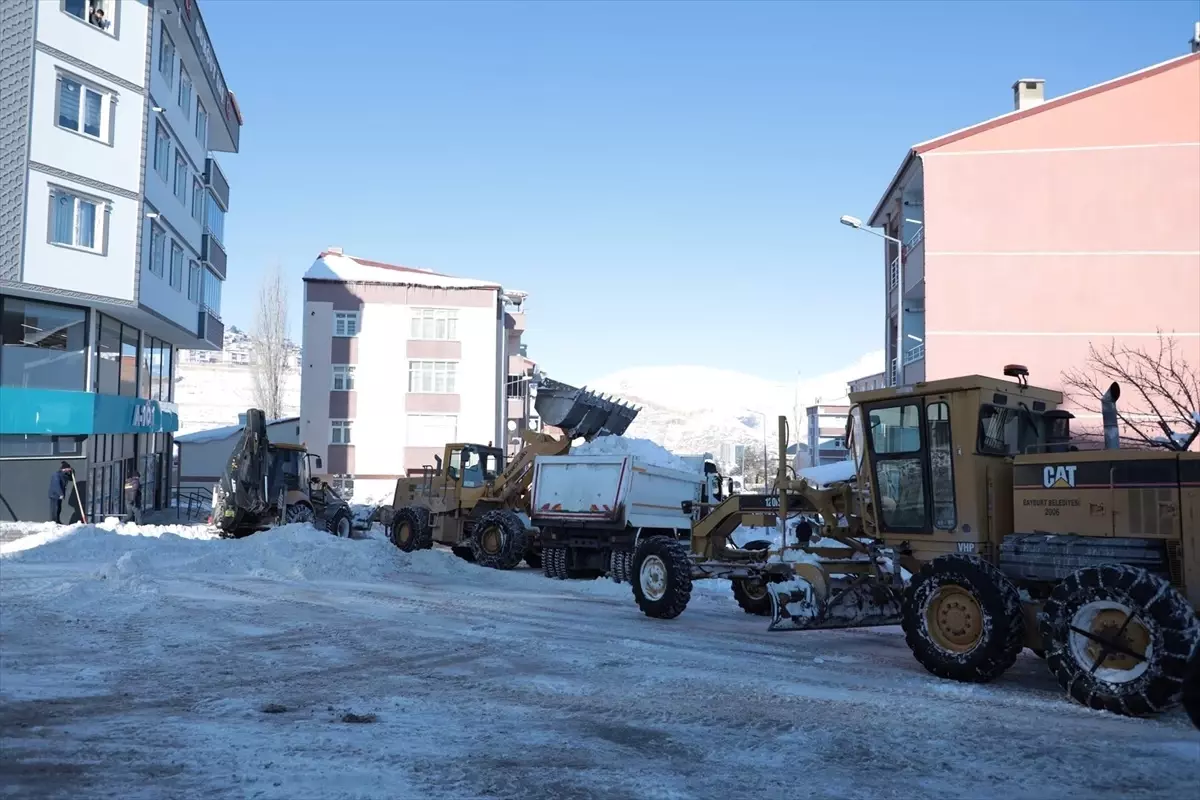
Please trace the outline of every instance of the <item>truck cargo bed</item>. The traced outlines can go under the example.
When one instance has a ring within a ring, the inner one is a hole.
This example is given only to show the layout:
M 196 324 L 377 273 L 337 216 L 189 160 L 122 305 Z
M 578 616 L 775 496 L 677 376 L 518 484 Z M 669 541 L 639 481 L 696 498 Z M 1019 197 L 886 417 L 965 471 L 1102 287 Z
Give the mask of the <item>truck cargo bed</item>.
M 688 529 L 692 518 L 681 509 L 684 501 L 698 502 L 704 478 L 701 474 L 674 470 L 647 464 L 635 456 L 623 455 L 569 455 L 539 456 L 536 460 L 533 480 L 531 522 L 536 526 L 569 527 L 573 525 L 668 529 Z

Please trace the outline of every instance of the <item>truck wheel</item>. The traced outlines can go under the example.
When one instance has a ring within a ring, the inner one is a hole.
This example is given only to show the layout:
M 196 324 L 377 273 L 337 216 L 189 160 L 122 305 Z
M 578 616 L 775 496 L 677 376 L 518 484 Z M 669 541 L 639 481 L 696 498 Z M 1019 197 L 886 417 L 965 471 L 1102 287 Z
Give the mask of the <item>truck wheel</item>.
M 543 547 L 542 554 L 542 567 L 544 576 L 552 579 L 563 580 L 568 579 L 567 560 L 567 549 L 562 546 Z
M 420 507 L 410 506 L 404 506 L 394 512 L 390 533 L 391 540 L 396 547 L 405 552 L 412 552 L 416 550 L 428 549 L 432 548 L 432 530 L 428 523 L 428 510 Z
M 768 616 L 772 614 L 772 603 L 767 583 L 763 580 L 748 578 L 736 578 L 731 581 L 733 594 L 737 603 L 746 613 L 763 616 Z
M 350 538 L 352 529 L 352 518 L 349 509 L 345 508 L 340 508 L 334 514 L 327 524 L 327 530 L 335 536 L 339 538 Z
M 525 554 L 526 533 L 524 525 L 520 518 L 511 511 L 502 509 L 485 512 L 474 525 L 471 535 L 470 542 L 476 563 L 489 568 L 508 570 L 518 566 Z
M 312 522 L 314 518 L 314 512 L 312 507 L 306 503 L 296 503 L 286 507 L 285 518 L 287 524 Z
M 1013 664 L 1024 645 L 1025 627 L 1019 593 L 1006 576 L 989 563 L 975 556 L 947 554 L 926 563 L 912 578 L 903 598 L 902 623 L 907 643 L 917 660 L 930 672 L 940 677 L 967 682 L 987 682 L 999 676 Z
M 690 551 L 687 544 L 665 536 L 653 536 L 640 543 L 632 562 L 631 575 L 632 591 L 637 604 L 646 616 L 664 619 L 675 618 L 684 611 L 690 599 L 692 584 Z
M 625 551 L 610 551 L 609 560 L 609 576 L 614 583 L 631 583 L 632 579 L 632 567 L 633 553 Z
M 1078 569 L 1054 587 L 1039 616 L 1039 630 L 1045 643 L 1047 664 L 1062 686 L 1077 702 L 1092 708 L 1132 716 L 1146 715 L 1165 710 L 1178 701 L 1189 658 L 1200 641 L 1200 623 L 1188 601 L 1164 579 L 1145 570 L 1121 563 Z

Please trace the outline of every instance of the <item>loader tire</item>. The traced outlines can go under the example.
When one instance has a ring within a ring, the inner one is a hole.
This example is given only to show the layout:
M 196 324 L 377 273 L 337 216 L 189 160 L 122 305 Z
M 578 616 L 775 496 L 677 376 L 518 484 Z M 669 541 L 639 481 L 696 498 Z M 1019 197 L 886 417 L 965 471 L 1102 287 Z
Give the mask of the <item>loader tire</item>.
M 692 586 L 690 550 L 688 544 L 666 536 L 652 536 L 640 543 L 634 556 L 631 568 L 631 581 L 634 598 L 641 611 L 648 616 L 663 619 L 671 619 L 681 615 L 690 600 Z
M 1065 691 L 1076 701 L 1092 708 L 1129 716 L 1144 716 L 1165 710 L 1179 701 L 1190 658 L 1200 642 L 1200 623 L 1190 604 L 1167 580 L 1144 569 L 1122 564 L 1112 564 L 1078 569 L 1054 587 L 1039 616 L 1039 628 L 1045 647 L 1047 665 Z
M 526 530 L 523 522 L 514 512 L 504 509 L 499 509 L 485 512 L 475 524 L 471 533 L 470 544 L 477 564 L 489 568 L 506 570 L 515 568 L 523 560 L 526 550 Z
M 903 598 L 902 625 L 908 646 L 918 661 L 930 672 L 940 677 L 959 681 L 980 683 L 993 680 L 1013 665 L 1024 645 L 1025 625 L 1019 591 L 996 567 L 976 556 L 949 553 L 926 563 L 912 578 Z
M 736 578 L 731 580 L 732 589 L 735 600 L 745 613 L 762 616 L 770 616 L 772 612 L 772 601 L 766 581 L 747 578 Z
M 418 506 L 406 506 L 398 509 L 394 512 L 390 533 L 391 540 L 396 547 L 405 552 L 427 549 L 432 548 L 432 529 L 429 523 L 429 510 Z
M 541 547 L 534 541 L 527 541 L 526 550 L 524 556 L 525 563 L 532 569 L 541 569 L 543 565 L 543 555 Z
M 339 538 L 351 538 L 353 526 L 352 516 L 350 510 L 346 508 L 339 508 L 328 521 L 327 525 L 327 529 L 330 533 Z
M 312 507 L 306 503 L 302 502 L 288 505 L 285 510 L 285 520 L 286 524 L 312 522 L 314 519 L 314 511 Z
M 552 546 L 542 548 L 542 567 L 545 577 L 558 580 L 564 580 L 568 578 L 567 559 L 567 548 L 563 546 Z

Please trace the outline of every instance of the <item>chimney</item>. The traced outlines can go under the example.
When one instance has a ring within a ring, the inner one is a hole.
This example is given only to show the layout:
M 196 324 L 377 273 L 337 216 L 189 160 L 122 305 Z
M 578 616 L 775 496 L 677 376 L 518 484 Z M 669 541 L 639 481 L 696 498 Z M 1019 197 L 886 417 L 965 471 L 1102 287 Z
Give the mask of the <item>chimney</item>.
M 1013 84 L 1014 110 L 1021 111 L 1044 103 L 1044 79 L 1028 78 L 1021 78 Z
M 1200 52 L 1200 22 L 1196 22 L 1194 26 L 1194 35 L 1190 42 L 1191 53 L 1195 53 Z

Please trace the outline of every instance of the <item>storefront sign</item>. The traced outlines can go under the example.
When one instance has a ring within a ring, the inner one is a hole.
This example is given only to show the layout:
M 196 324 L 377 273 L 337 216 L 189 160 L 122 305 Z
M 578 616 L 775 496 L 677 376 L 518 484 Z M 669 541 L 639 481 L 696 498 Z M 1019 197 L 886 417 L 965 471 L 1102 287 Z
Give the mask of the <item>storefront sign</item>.
M 163 401 L 79 391 L 36 389 L 21 387 L 0 387 L 0 434 L 88 435 L 106 433 L 170 433 L 179 430 L 178 409 L 175 404 Z

